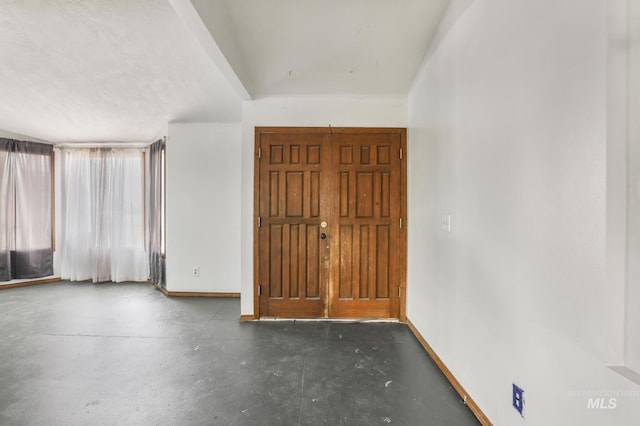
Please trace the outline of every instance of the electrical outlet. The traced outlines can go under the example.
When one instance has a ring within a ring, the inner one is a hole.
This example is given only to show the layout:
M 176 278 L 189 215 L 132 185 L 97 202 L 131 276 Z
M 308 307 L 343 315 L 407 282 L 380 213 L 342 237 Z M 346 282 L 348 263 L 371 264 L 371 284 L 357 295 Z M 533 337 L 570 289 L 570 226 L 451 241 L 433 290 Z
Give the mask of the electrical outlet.
M 522 417 L 524 417 L 523 411 L 524 407 L 524 390 L 518 386 L 514 382 L 512 390 L 512 403 L 513 407 L 517 410 Z
M 192 275 L 194 277 L 199 277 L 199 266 L 198 268 L 197 266 L 193 268 Z

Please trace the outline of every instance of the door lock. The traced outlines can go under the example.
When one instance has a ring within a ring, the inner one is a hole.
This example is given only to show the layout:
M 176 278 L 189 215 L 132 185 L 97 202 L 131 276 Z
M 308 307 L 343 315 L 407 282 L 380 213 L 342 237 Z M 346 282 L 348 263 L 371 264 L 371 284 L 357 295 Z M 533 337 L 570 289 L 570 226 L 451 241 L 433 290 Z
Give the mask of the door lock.
M 326 239 L 327 235 L 326 233 L 321 233 L 320 236 L 321 239 Z

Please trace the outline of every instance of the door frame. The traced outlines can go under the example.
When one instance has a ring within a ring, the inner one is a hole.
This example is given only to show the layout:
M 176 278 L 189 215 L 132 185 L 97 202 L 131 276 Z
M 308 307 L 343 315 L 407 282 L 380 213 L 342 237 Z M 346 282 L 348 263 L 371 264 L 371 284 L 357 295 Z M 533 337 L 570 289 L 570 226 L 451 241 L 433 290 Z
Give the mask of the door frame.
M 400 267 L 399 275 L 400 301 L 399 320 L 406 323 L 406 286 L 407 264 L 407 237 L 408 233 L 407 204 L 407 128 L 385 127 L 294 127 L 271 126 L 256 126 L 254 132 L 254 190 L 253 221 L 253 291 L 254 319 L 261 318 L 260 307 L 259 283 L 260 271 L 259 232 L 260 183 L 260 161 L 261 157 L 260 146 L 260 136 L 265 133 L 302 133 L 325 134 L 365 134 L 380 133 L 399 134 L 401 139 L 400 143 L 401 147 L 400 175 L 401 185 L 401 203 L 400 207 L 402 224 L 400 232 Z

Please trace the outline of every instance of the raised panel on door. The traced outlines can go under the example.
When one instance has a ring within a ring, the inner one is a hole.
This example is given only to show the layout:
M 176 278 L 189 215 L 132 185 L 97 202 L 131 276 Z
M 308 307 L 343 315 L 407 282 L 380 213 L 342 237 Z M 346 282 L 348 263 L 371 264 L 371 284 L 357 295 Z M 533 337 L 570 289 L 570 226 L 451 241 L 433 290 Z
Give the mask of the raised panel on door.
M 325 317 L 327 313 L 328 250 L 327 241 L 320 238 L 322 232 L 321 223 L 329 216 L 329 146 L 326 142 L 327 135 L 317 134 L 269 132 L 265 131 L 257 134 L 261 154 L 259 184 L 259 214 L 260 226 L 258 232 L 260 302 L 260 315 L 268 317 Z
M 401 175 L 400 158 L 401 138 L 399 133 L 338 134 L 332 137 L 332 193 L 334 206 L 331 227 L 331 240 L 330 317 L 363 318 L 397 318 L 399 314 L 399 289 L 402 256 L 400 242 L 401 194 Z

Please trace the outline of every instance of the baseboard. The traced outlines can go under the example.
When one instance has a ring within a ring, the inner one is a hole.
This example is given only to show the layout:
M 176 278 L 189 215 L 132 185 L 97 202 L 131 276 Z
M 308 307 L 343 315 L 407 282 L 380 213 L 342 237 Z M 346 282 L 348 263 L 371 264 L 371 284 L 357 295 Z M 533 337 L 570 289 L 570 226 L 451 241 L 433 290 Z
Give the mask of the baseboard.
M 9 282 L 6 284 L 1 284 L 0 289 L 5 289 L 21 287 L 50 283 L 62 281 L 60 277 L 50 277 L 52 278 L 37 279 L 20 281 L 15 283 Z
M 253 321 L 257 319 L 253 314 L 244 314 L 240 316 L 240 321 Z
M 190 292 L 170 291 L 164 288 L 160 288 L 161 292 L 168 296 L 181 297 L 199 297 L 222 298 L 240 298 L 240 293 L 230 292 Z
M 427 342 L 410 320 L 407 317 L 406 323 L 420 343 L 453 387 L 463 399 L 465 403 L 470 409 L 482 425 L 488 426 L 492 424 L 486 415 L 482 411 L 472 398 L 468 395 L 466 391 L 463 387 Z

